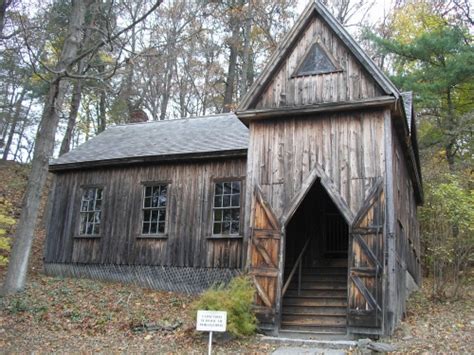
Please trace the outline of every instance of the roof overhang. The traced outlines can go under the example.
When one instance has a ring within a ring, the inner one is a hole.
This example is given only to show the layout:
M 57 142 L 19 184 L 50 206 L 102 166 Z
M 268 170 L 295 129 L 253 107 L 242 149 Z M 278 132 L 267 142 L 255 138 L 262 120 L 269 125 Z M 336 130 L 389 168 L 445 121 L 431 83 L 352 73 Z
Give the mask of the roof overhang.
M 389 107 L 393 108 L 397 100 L 394 96 L 383 96 L 381 97 L 373 98 L 354 101 L 325 103 L 309 105 L 282 107 L 274 109 L 264 109 L 248 110 L 240 112 L 236 112 L 237 117 L 246 125 L 248 126 L 250 122 L 256 120 L 280 118 L 281 117 L 289 117 L 306 116 L 323 113 L 330 113 L 374 108 Z
M 124 158 L 81 162 L 62 164 L 49 164 L 49 171 L 54 173 L 58 172 L 85 169 L 91 169 L 115 167 L 121 167 L 137 165 L 142 165 L 162 163 L 186 163 L 199 162 L 209 160 L 226 159 L 243 158 L 247 158 L 247 149 L 236 149 L 236 150 L 205 152 L 180 154 L 153 156 L 130 157 Z
M 406 117 L 407 117 L 405 106 L 402 101 L 402 97 L 400 97 L 395 106 L 395 110 L 392 111 L 394 127 L 400 141 L 400 144 L 402 148 L 410 177 L 414 185 L 415 197 L 418 205 L 422 205 L 424 200 L 423 186 L 422 182 L 421 169 L 418 153 L 418 147 L 415 139 L 415 146 L 410 134 L 416 134 L 416 128 L 412 127 L 412 133 L 410 133 Z M 414 118 L 414 112 L 409 113 L 413 116 Z

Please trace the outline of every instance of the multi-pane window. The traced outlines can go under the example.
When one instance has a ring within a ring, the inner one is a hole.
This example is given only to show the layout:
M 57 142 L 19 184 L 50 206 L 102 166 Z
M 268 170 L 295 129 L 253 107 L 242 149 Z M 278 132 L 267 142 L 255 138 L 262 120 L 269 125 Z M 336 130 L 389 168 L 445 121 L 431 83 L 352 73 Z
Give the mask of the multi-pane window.
M 80 235 L 91 236 L 100 234 L 101 220 L 102 209 L 103 189 L 98 187 L 91 187 L 83 189 L 83 194 L 81 202 L 80 215 L 81 219 L 80 226 Z
M 142 234 L 144 235 L 165 234 L 166 209 L 168 196 L 168 184 L 157 184 L 144 187 L 143 211 Z
M 219 182 L 215 183 L 213 213 L 213 235 L 238 235 L 240 230 L 240 219 L 241 185 L 241 181 L 230 181 L 228 182 Z

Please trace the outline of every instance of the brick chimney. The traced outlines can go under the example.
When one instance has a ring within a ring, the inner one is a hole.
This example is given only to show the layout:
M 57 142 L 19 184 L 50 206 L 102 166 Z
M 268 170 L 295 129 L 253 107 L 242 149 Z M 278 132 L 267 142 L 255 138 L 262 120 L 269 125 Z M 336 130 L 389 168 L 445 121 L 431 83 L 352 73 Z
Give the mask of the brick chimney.
M 142 109 L 137 109 L 132 112 L 130 117 L 129 119 L 129 123 L 133 123 L 146 122 L 148 121 L 148 117 L 145 111 L 141 110 Z

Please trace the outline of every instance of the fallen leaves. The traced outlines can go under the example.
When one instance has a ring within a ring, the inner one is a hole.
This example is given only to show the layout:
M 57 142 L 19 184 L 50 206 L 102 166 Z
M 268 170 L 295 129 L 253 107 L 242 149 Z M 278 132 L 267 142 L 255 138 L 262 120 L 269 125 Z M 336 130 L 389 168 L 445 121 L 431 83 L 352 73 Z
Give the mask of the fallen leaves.
M 466 288 L 467 297 L 461 299 L 444 302 L 430 299 L 431 279 L 424 280 L 423 289 L 412 296 L 407 304 L 407 316 L 397 329 L 391 341 L 398 346 L 400 353 L 405 353 L 409 352 L 418 353 L 443 353 L 448 352 L 471 353 L 474 342 L 474 304 L 472 294 L 472 286 Z

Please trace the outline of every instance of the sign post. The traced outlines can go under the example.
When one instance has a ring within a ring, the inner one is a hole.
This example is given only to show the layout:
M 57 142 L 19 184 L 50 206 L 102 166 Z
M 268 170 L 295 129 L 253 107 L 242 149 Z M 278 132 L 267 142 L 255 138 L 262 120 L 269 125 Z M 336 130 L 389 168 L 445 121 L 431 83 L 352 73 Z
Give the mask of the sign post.
M 212 335 L 214 331 L 219 332 L 226 332 L 227 312 L 221 311 L 212 311 L 198 310 L 197 314 L 197 318 L 196 331 L 209 331 L 209 337 L 208 354 L 211 355 L 212 349 Z

